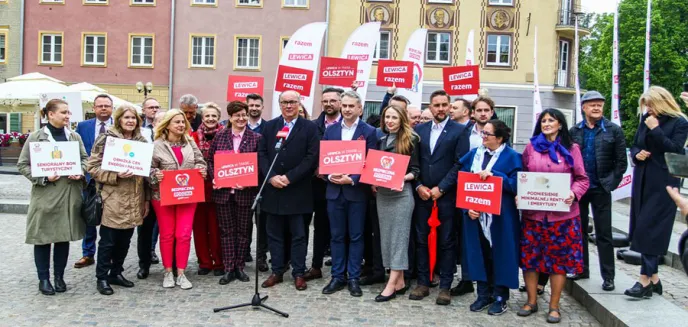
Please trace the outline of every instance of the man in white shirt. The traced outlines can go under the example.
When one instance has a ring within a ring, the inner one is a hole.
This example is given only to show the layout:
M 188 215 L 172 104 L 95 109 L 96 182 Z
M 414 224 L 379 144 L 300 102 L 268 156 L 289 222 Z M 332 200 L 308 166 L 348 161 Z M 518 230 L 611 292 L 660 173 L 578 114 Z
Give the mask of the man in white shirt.
M 482 145 L 482 139 L 481 132 L 486 124 L 494 115 L 494 101 L 490 98 L 481 96 L 474 100 L 472 104 L 474 123 L 470 123 L 466 126 L 470 129 L 470 150 L 474 149 Z
M 452 104 L 451 119 L 460 124 L 466 126 L 470 120 L 470 116 L 471 104 L 468 100 L 461 98 L 457 98 Z

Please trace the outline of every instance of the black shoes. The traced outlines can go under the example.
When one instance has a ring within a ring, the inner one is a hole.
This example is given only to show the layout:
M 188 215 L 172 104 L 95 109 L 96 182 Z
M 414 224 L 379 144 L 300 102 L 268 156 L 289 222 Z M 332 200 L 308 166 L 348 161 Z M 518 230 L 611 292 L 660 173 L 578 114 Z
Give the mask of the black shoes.
M 602 289 L 605 291 L 613 291 L 615 288 L 614 280 L 612 279 L 606 278 L 608 279 L 605 279 L 602 285 Z
M 348 289 L 349 291 L 351 296 L 356 297 L 361 297 L 362 295 L 362 289 L 361 291 L 359 280 L 355 279 L 348 281 Z
M 367 286 L 385 282 L 385 278 L 384 275 L 382 276 L 364 276 L 360 278 L 360 280 L 359 284 L 362 286 Z
M 115 276 L 110 276 L 107 280 L 108 283 L 114 285 L 122 286 L 123 287 L 130 288 L 135 286 L 134 283 L 126 279 L 125 279 L 123 275 L 120 274 Z
M 224 274 L 224 276 L 220 278 L 219 283 L 221 285 L 225 285 L 235 280 L 236 276 L 235 272 L 231 271 Z
M 245 257 L 244 260 L 244 262 L 252 262 L 253 260 L 253 258 L 249 252 Z
M 158 264 L 160 263 L 160 259 L 159 258 L 153 249 L 151 252 L 151 263 L 154 264 Z
M 652 283 L 653 291 L 655 293 L 659 295 L 662 295 L 663 291 L 663 286 L 662 288 L 661 280 L 659 280 L 657 284 Z
M 211 271 L 211 269 L 203 268 L 199 268 L 198 271 L 198 275 L 208 275 Z
M 250 279 L 248 275 L 241 269 L 239 269 L 239 268 L 235 270 L 235 278 L 242 282 L 246 282 L 250 281 Z
M 40 280 L 39 283 L 39 291 L 44 295 L 55 295 L 55 290 L 51 284 L 49 279 L 44 279 L 46 280 Z
M 97 283 L 97 289 L 100 294 L 105 295 L 112 295 L 114 292 L 107 280 L 98 280 Z
M 265 259 L 258 259 L 257 262 L 257 268 L 259 271 L 260 272 L 266 272 L 270 269 L 269 268 Z
M 223 276 L 225 272 L 224 273 L 224 269 L 214 269 L 213 271 L 213 275 L 217 277 Z
M 393 293 L 389 296 L 385 296 L 381 293 L 375 297 L 375 302 L 386 302 L 396 298 L 396 293 Z
M 472 294 L 474 291 L 473 281 L 469 281 L 461 280 L 456 287 L 452 288 L 450 291 L 451 296 L 461 296 L 467 294 Z
M 624 294 L 631 297 L 644 299 L 651 298 L 652 296 L 653 290 L 653 286 L 652 282 L 649 282 L 647 286 L 642 286 L 641 282 L 636 282 L 632 288 L 625 290 Z
M 55 292 L 60 292 L 58 293 L 66 292 L 67 288 L 66 284 L 63 279 L 62 277 L 57 277 L 57 276 L 54 278 L 55 284 L 54 288 Z
M 322 293 L 323 294 L 333 294 L 343 289 L 348 285 L 345 281 L 341 281 L 337 279 L 333 278 L 328 285 L 323 288 Z
M 137 278 L 140 279 L 146 279 L 149 275 L 149 269 L 147 268 L 140 268 L 137 274 Z

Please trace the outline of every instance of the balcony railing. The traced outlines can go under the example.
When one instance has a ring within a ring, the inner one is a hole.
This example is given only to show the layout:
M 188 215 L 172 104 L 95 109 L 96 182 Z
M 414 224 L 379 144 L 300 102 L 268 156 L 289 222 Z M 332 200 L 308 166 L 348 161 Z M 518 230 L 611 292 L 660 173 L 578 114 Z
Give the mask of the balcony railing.
M 558 13 L 559 20 L 557 25 L 562 26 L 575 26 L 576 16 L 578 17 L 579 28 L 585 29 L 589 29 L 590 24 L 592 16 L 591 14 L 585 13 L 578 9 L 574 10 L 559 10 Z
M 574 76 L 570 70 L 566 70 L 558 69 L 556 70 L 555 71 L 555 87 L 564 88 L 574 88 L 575 86 Z

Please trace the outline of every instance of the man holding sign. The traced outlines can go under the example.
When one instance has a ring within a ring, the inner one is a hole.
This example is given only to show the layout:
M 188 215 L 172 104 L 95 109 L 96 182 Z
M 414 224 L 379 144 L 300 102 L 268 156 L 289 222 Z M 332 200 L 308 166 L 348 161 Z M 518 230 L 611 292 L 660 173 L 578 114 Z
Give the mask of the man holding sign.
M 359 282 L 364 243 L 363 237 L 368 197 L 368 186 L 359 182 L 360 174 L 348 174 L 334 173 L 326 176 L 328 180 L 326 193 L 328 214 L 330 219 L 332 266 L 332 281 L 322 290 L 323 294 L 331 294 L 344 288 L 347 284 L 346 274 L 348 271 L 348 288 L 351 296 L 362 296 Z M 341 108 L 342 119 L 341 123 L 335 124 L 326 130 L 323 141 L 365 141 L 365 151 L 375 147 L 377 139 L 375 133 L 375 128 L 360 120 L 362 112 L 362 101 L 359 95 L 353 91 L 343 93 Z M 348 251 L 346 247 L 347 238 L 349 240 Z M 321 162 L 321 169 L 325 163 Z

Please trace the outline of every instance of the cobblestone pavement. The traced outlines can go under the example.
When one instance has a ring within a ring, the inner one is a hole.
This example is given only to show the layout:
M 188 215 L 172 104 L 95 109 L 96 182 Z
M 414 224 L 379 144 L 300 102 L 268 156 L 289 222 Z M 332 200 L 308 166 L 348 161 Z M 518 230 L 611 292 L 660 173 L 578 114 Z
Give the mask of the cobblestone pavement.
M 154 264 L 149 279 L 142 281 L 136 279 L 137 261 L 135 234 L 125 265 L 124 275 L 137 285 L 129 290 L 114 285 L 115 294 L 109 297 L 100 295 L 95 288 L 94 266 L 81 269 L 71 268 L 81 253 L 81 242 L 73 242 L 65 278 L 69 291 L 53 296 L 42 296 L 37 289 L 37 281 L 31 246 L 24 244 L 25 215 L 0 214 L 0 242 L 3 246 L 0 256 L 5 271 L 0 275 L 0 291 L 3 296 L 0 306 L 0 326 L 317 326 L 524 326 L 547 326 L 545 319 L 548 295 L 539 300 L 541 311 L 528 318 L 517 317 L 515 312 L 525 300 L 525 294 L 512 290 L 508 313 L 494 318 L 483 312 L 474 314 L 467 309 L 475 296 L 454 297 L 451 306 L 438 306 L 433 303 L 438 291 L 433 289 L 430 297 L 423 301 L 411 301 L 405 296 L 386 303 L 375 303 L 373 299 L 382 289 L 382 285 L 363 287 L 364 297 L 354 298 L 344 291 L 328 296 L 322 295 L 321 290 L 329 280 L 329 268 L 324 279 L 310 282 L 306 291 L 295 291 L 291 278 L 285 275 L 285 282 L 269 290 L 261 289 L 262 294 L 270 297 L 266 303 L 291 314 L 288 319 L 266 312 L 259 312 L 246 308 L 231 312 L 213 313 L 211 308 L 249 301 L 253 292 L 253 264 L 248 264 L 246 271 L 251 277 L 251 283 L 234 282 L 225 286 L 218 285 L 219 277 L 196 275 L 197 267 L 194 251 L 190 254 L 189 278 L 194 285 L 193 290 L 162 289 L 162 267 Z M 561 305 L 564 318 L 561 326 L 601 326 L 574 298 L 564 294 Z M 261 282 L 267 277 L 268 273 L 260 273 Z
M 30 197 L 31 187 L 31 182 L 22 175 L 0 174 L 0 200 L 28 200 Z

